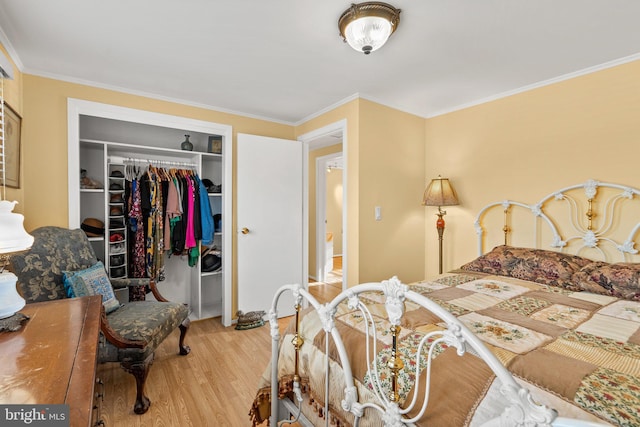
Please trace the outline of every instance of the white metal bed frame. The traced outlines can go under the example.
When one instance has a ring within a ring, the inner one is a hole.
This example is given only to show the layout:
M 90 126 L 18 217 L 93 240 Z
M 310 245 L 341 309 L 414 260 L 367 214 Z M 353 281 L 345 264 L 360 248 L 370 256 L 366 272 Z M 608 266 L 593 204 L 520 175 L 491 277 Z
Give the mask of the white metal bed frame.
M 483 425 L 489 427 L 539 426 L 574 427 L 599 426 L 603 424 L 557 417 L 556 411 L 533 401 L 528 390 L 519 385 L 508 371 L 483 343 L 456 317 L 428 298 L 410 290 L 395 277 L 387 281 L 357 285 L 344 291 L 327 304 L 321 304 L 305 289 L 297 284 L 283 286 L 276 293 L 269 313 L 272 341 L 271 394 L 271 412 L 270 425 L 275 426 L 297 421 L 306 426 L 313 426 L 301 412 L 302 396 L 298 366 L 299 351 L 304 342 L 298 331 L 300 307 L 308 303 L 315 309 L 321 319 L 325 335 L 325 377 L 324 403 L 325 425 L 329 426 L 329 363 L 328 348 L 330 335 L 337 349 L 344 374 L 344 396 L 342 409 L 353 414 L 356 427 L 367 409 L 378 411 L 386 427 L 412 426 L 424 413 L 429 402 L 429 383 L 431 368 L 431 353 L 439 342 L 456 348 L 459 356 L 469 351 L 481 358 L 492 370 L 501 383 L 500 390 L 508 402 L 507 409 Z M 625 261 L 637 253 L 634 240 L 640 229 L 640 221 L 633 226 L 625 241 L 619 242 L 609 236 L 615 217 L 615 211 L 621 209 L 622 201 L 640 195 L 640 190 L 632 187 L 590 180 L 585 183 L 563 188 L 546 196 L 533 205 L 507 200 L 486 205 L 478 214 L 475 221 L 479 255 L 483 254 L 484 230 L 481 224 L 484 215 L 493 208 L 501 206 L 504 212 L 504 245 L 508 244 L 510 232 L 509 219 L 512 206 L 519 206 L 529 211 L 534 216 L 534 243 L 537 237 L 539 223 L 546 225 L 551 232 L 552 240 L 549 246 L 563 251 L 569 241 L 577 242 L 577 255 L 586 248 L 596 249 L 607 260 L 607 253 L 601 249 L 600 244 L 612 245 Z M 404 364 L 396 355 L 396 337 L 400 329 L 400 320 L 404 313 L 404 301 L 412 301 L 438 316 L 446 325 L 446 330 L 428 333 L 421 341 L 415 356 L 416 382 L 414 388 L 425 387 L 424 402 L 417 402 L 418 393 L 414 393 L 412 400 L 404 410 L 398 405 L 396 387 L 397 374 Z M 346 349 L 334 323 L 338 305 L 346 300 L 350 309 L 358 309 L 366 321 L 365 335 L 370 338 L 366 341 L 367 372 L 372 381 L 377 402 L 359 402 Z M 287 292 L 293 292 L 296 311 L 294 345 L 296 349 L 293 388 L 296 402 L 278 400 L 278 361 L 280 346 L 280 337 L 277 308 L 280 297 Z M 371 313 L 359 297 L 362 292 L 381 291 L 385 297 L 385 306 L 393 339 L 391 359 L 388 363 L 392 374 L 391 393 L 384 392 L 374 361 L 376 354 L 376 331 Z M 569 208 L 569 216 L 573 234 L 563 239 L 556 222 L 544 211 L 549 200 L 564 202 Z M 596 214 L 592 209 L 599 187 L 620 190 L 605 200 L 603 211 Z M 586 222 L 580 222 L 580 203 L 570 192 L 584 189 Z M 420 384 L 420 357 L 424 349 L 428 351 L 426 384 Z M 412 418 L 405 417 L 413 408 L 420 408 L 418 415 Z M 598 215 L 600 226 L 594 228 L 592 219 Z
M 533 246 L 538 247 L 536 237 L 538 233 L 538 227 L 540 223 L 547 226 L 551 233 L 552 237 L 549 247 L 563 250 L 571 241 L 579 244 L 574 254 L 578 255 L 587 248 L 598 250 L 604 260 L 608 259 L 608 254 L 602 249 L 601 245 L 609 245 L 614 247 L 623 262 L 629 262 L 632 255 L 637 254 L 634 239 L 640 229 L 640 220 L 630 231 L 625 241 L 618 241 L 610 236 L 615 218 L 615 213 L 623 210 L 622 202 L 640 195 L 639 189 L 628 186 L 593 180 L 589 180 L 584 183 L 563 188 L 544 197 L 534 204 L 530 204 L 509 200 L 492 203 L 486 206 L 477 214 L 474 224 L 478 238 L 478 255 L 485 253 L 484 239 L 485 231 L 481 224 L 483 218 L 493 207 L 502 206 L 504 213 L 504 244 L 507 245 L 509 235 L 512 231 L 509 225 L 509 220 L 513 206 L 522 207 L 533 216 L 534 222 L 533 228 L 534 234 Z M 545 212 L 551 201 L 558 201 L 566 204 L 569 211 L 567 216 L 570 220 L 571 234 L 563 238 L 556 222 Z M 604 208 L 602 212 L 594 213 L 593 206 L 597 198 L 599 188 L 604 188 L 616 190 L 613 194 L 603 200 Z M 586 207 L 583 207 L 585 220 L 580 222 L 581 202 L 571 192 L 576 190 L 583 190 Z M 601 218 L 600 227 L 594 228 L 592 220 L 596 217 Z
M 329 377 L 328 334 L 334 340 L 344 373 L 344 397 L 341 408 L 353 414 L 356 427 L 368 408 L 379 411 L 385 426 L 392 427 L 411 426 L 423 416 L 429 402 L 429 385 L 432 352 L 440 342 L 457 349 L 459 357 L 469 351 L 481 358 L 492 370 L 501 383 L 500 390 L 508 402 L 507 408 L 493 419 L 482 425 L 486 427 L 544 426 L 565 427 L 577 427 L 602 426 L 596 423 L 559 417 L 553 409 L 534 403 L 528 390 L 519 385 L 508 371 L 486 346 L 456 317 L 428 298 L 411 290 L 394 277 L 380 283 L 361 284 L 343 291 L 329 303 L 321 304 L 299 284 L 286 285 L 277 290 L 269 315 L 272 336 L 271 411 L 270 425 L 277 426 L 297 421 L 305 425 L 313 425 L 302 416 L 301 407 L 303 400 L 298 369 L 298 351 L 296 355 L 293 388 L 296 402 L 287 401 L 282 406 L 278 400 L 278 360 L 280 341 L 277 306 L 281 295 L 287 292 L 293 292 L 296 308 L 296 328 L 293 340 L 294 347 L 303 343 L 298 333 L 299 311 L 305 299 L 319 314 L 326 337 L 324 402 L 325 426 L 329 425 L 328 391 Z M 420 388 L 420 356 L 424 348 L 428 349 L 427 371 L 424 402 L 417 402 L 417 392 L 406 408 L 399 408 L 394 378 L 398 372 L 392 366 L 403 369 L 403 362 L 396 358 L 396 335 L 399 331 L 405 301 L 412 301 L 430 311 L 446 323 L 446 329 L 429 333 L 422 338 L 415 356 L 416 389 Z M 372 379 L 377 402 L 360 403 L 346 349 L 334 323 L 337 306 L 346 300 L 350 309 L 358 309 L 366 321 L 365 335 L 371 338 L 366 341 L 366 350 L 368 365 L 367 372 Z M 372 291 L 383 292 L 385 297 L 385 307 L 393 336 L 392 355 L 389 365 L 392 372 L 392 391 L 386 394 L 373 361 L 376 356 L 376 330 L 368 326 L 374 325 L 372 316 L 366 305 L 359 298 L 360 294 Z M 420 409 L 419 414 L 412 418 L 405 417 L 417 404 Z M 436 337 L 428 344 L 429 339 Z

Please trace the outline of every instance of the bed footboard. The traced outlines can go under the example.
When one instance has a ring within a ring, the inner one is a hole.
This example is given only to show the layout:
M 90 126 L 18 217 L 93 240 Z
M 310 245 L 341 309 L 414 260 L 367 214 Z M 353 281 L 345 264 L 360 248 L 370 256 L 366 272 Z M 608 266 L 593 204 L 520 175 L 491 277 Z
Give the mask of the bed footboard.
M 565 424 L 554 424 L 558 414 L 552 409 L 535 403 L 528 390 L 520 386 L 509 372 L 483 342 L 452 314 L 430 299 L 413 291 L 395 277 L 380 283 L 361 284 L 344 291 L 328 304 L 321 304 L 300 285 L 285 285 L 277 291 L 269 315 L 272 341 L 271 392 L 271 426 L 282 425 L 278 404 L 279 386 L 279 358 L 281 345 L 277 309 L 280 296 L 286 292 L 293 292 L 296 310 L 294 338 L 291 343 L 294 349 L 293 400 L 298 407 L 296 416 L 300 416 L 303 391 L 300 382 L 301 347 L 314 344 L 305 341 L 313 337 L 303 337 L 300 328 L 300 312 L 306 301 L 317 314 L 325 335 L 324 388 L 322 395 L 326 424 L 329 425 L 329 383 L 338 381 L 342 383 L 343 395 L 340 406 L 346 412 L 352 414 L 354 427 L 371 411 L 375 412 L 385 426 L 398 426 L 419 424 L 433 396 L 431 392 L 432 364 L 436 354 L 444 348 L 454 349 L 459 357 L 469 352 L 484 361 L 501 384 L 500 390 L 507 404 L 503 411 L 483 425 L 490 426 L 507 426 L 596 425 L 562 419 L 557 420 Z M 361 399 L 356 386 L 348 351 L 336 326 L 335 318 L 343 302 L 364 325 L 367 387 L 375 398 L 365 401 Z M 398 348 L 398 336 L 403 332 L 402 321 L 407 303 L 418 304 L 441 320 L 442 329 L 426 333 L 419 341 L 414 355 Z M 400 403 L 399 378 L 401 374 L 416 381 L 412 384 L 413 391 Z M 384 330 L 372 315 L 372 311 L 363 295 L 374 295 L 378 298 L 375 310 L 379 318 L 383 312 L 386 316 Z M 330 352 L 338 360 L 342 370 L 341 378 L 330 377 Z M 385 345 L 382 369 L 375 359 L 380 357 L 380 340 L 383 335 L 390 345 Z M 289 422 L 289 412 L 285 422 Z

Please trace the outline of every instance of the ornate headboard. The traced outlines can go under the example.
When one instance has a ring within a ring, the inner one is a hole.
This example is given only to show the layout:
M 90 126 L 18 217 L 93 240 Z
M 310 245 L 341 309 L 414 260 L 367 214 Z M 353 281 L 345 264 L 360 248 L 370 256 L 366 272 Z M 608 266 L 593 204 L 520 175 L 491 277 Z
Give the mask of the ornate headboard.
M 479 256 L 498 244 L 556 250 L 610 262 L 640 262 L 640 257 L 636 245 L 640 246 L 640 237 L 638 232 L 640 228 L 640 190 L 631 186 L 588 180 L 587 182 L 563 188 L 544 197 L 538 202 L 530 204 L 509 200 L 491 203 L 483 208 L 476 217 L 475 226 L 478 237 L 478 250 Z M 495 216 L 502 216 L 501 231 L 502 239 L 498 240 L 495 233 L 489 238 L 487 230 L 501 226 Z M 531 242 L 519 238 L 515 241 L 515 233 L 519 234 L 527 229 L 533 232 Z M 533 229 L 527 225 L 528 220 L 533 219 Z

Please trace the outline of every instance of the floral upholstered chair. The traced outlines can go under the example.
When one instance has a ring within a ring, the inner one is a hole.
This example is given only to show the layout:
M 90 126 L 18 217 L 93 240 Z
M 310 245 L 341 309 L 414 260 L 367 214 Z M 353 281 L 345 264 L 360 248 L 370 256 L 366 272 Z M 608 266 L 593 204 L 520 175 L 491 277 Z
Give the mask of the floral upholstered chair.
M 103 296 L 103 303 L 98 357 L 100 362 L 119 362 L 125 371 L 132 374 L 136 380 L 137 390 L 134 412 L 141 415 L 149 409 L 150 401 L 144 392 L 145 383 L 156 349 L 165 338 L 176 329 L 180 327 L 179 354 L 186 355 L 191 350 L 183 343 L 189 324 L 189 310 L 185 305 L 168 301 L 161 296 L 153 282 L 147 279 L 108 279 L 104 271 L 101 285 L 110 288 L 109 283 L 116 289 L 128 287 L 130 303 L 120 304 L 114 296 L 110 302 L 116 301 L 115 305 L 107 305 L 105 294 L 100 292 Z M 11 268 L 18 278 L 18 289 L 28 303 L 67 298 L 69 285 L 65 288 L 64 282 L 77 274 L 96 269 L 96 265 L 101 266 L 96 257 L 90 242 L 83 231 L 48 226 L 33 230 L 34 242 L 31 250 L 11 256 Z M 149 287 L 157 301 L 145 301 L 146 291 Z

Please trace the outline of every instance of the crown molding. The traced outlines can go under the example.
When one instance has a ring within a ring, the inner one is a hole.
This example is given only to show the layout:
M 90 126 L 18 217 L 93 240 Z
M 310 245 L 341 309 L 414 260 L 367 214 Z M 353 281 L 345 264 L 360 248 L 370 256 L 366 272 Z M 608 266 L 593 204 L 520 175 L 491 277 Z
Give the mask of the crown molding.
M 557 83 L 593 73 L 635 61 L 640 59 L 640 52 L 629 56 L 610 61 L 594 66 L 585 68 L 580 70 L 555 77 L 508 91 L 504 92 L 474 101 L 432 113 L 424 117 L 425 119 L 432 118 L 461 110 L 501 99 Z

